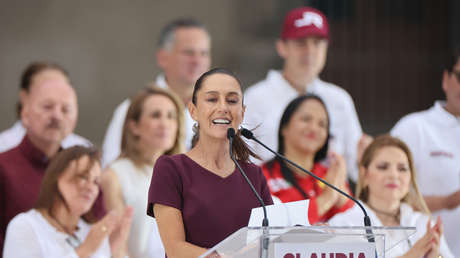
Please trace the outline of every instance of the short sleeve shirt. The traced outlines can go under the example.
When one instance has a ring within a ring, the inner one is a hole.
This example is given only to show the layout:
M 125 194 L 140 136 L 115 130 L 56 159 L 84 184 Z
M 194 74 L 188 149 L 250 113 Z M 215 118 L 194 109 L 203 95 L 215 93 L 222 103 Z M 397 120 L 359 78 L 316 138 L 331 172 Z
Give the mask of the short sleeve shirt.
M 182 212 L 186 241 L 201 247 L 210 248 L 218 243 L 239 229 L 248 225 L 251 209 L 261 206 L 242 175 L 237 169 L 227 177 L 223 178 L 204 168 L 184 154 L 170 156 L 161 156 L 156 162 L 149 190 L 148 214 L 153 216 L 153 204 L 160 204 L 176 208 Z M 266 205 L 273 204 L 267 184 L 260 168 L 252 164 L 240 162 L 241 166 Z

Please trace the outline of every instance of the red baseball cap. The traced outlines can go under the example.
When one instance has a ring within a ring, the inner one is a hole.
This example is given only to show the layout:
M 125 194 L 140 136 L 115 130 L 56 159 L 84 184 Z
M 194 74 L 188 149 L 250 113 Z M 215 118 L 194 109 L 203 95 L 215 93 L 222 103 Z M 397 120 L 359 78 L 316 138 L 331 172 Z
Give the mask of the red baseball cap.
M 281 36 L 282 40 L 291 39 L 296 39 L 304 37 L 313 36 L 317 36 L 329 39 L 329 25 L 326 17 L 323 13 L 318 10 L 314 8 L 308 7 L 300 7 L 290 11 L 286 16 L 284 22 L 282 29 Z

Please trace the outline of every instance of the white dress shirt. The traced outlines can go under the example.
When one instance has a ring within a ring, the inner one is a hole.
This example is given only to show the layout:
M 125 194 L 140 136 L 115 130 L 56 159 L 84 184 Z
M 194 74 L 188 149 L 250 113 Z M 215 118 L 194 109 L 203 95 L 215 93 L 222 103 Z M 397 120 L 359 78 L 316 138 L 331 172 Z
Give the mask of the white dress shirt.
M 426 232 L 426 226 L 430 217 L 420 212 L 414 211 L 411 206 L 405 203 L 401 203 L 400 210 L 400 226 L 407 227 L 416 227 L 416 233 L 409 237 L 407 241 L 403 241 L 399 243 L 393 248 L 385 252 L 385 257 L 398 257 L 403 255 L 411 249 L 420 238 L 422 238 Z M 342 213 L 338 213 L 327 222 L 331 226 L 363 226 L 363 220 L 364 216 L 362 211 L 358 205 L 354 205 L 352 208 Z M 363 205 L 370 218 L 372 226 L 380 227 L 384 226 L 372 209 L 362 202 Z M 445 258 L 452 258 L 454 257 L 449 248 L 445 240 L 444 236 L 441 236 L 440 253 Z M 385 239 L 386 245 L 391 244 L 396 244 L 397 239 L 401 239 L 401 236 L 392 235 L 391 233 L 385 235 Z M 392 232 L 395 234 L 400 234 L 400 232 Z M 434 225 L 433 221 L 431 225 Z
M 446 196 L 460 189 L 460 117 L 456 117 L 445 110 L 443 101 L 436 101 L 433 107 L 427 110 L 413 113 L 405 116 L 398 122 L 391 131 L 392 135 L 401 139 L 407 144 L 412 152 L 417 173 L 417 179 L 422 195 Z M 456 257 L 460 257 L 460 219 L 460 206 L 452 210 L 443 210 L 433 214 L 440 215 L 444 224 L 444 231 L 447 241 Z
M 123 126 L 129 107 L 131 103 L 129 97 L 116 107 L 111 120 L 108 126 L 106 133 L 104 137 L 102 149 L 103 150 L 102 157 L 102 166 L 104 167 L 114 160 L 120 155 L 121 149 L 121 142 L 122 136 Z M 184 111 L 185 125 L 186 132 L 185 133 L 185 145 L 187 149 L 191 149 L 191 140 L 193 136 L 193 131 L 192 129 L 195 122 L 191 117 L 191 116 L 186 106 Z M 158 75 L 155 81 L 155 85 L 161 88 L 168 88 L 164 75 Z
M 53 226 L 36 210 L 32 209 L 27 212 L 19 214 L 12 219 L 8 225 L 5 240 L 3 254 L 3 258 L 26 258 L 30 257 L 39 258 L 77 258 L 79 257 L 75 251 L 75 247 L 69 243 L 70 235 L 59 231 Z M 94 258 L 107 258 L 111 257 L 110 245 L 107 236 L 102 242 L 101 246 L 89 257 Z M 91 225 L 81 219 L 78 223 L 79 229 L 75 234 L 81 244 L 83 243 L 91 229 Z
M 295 98 L 300 94 L 285 80 L 280 71 L 270 70 L 267 75 L 266 79 L 257 83 L 246 90 L 244 97 L 244 102 L 246 106 L 245 118 L 243 126 L 249 129 L 254 129 L 254 136 L 271 148 L 277 151 L 278 145 L 278 132 L 279 122 L 286 106 Z M 330 119 L 330 125 L 331 137 L 329 148 L 339 154 L 343 155 L 347 163 L 348 174 L 355 182 L 358 177 L 356 159 L 357 145 L 362 134 L 362 130 L 359 121 L 352 99 L 348 93 L 343 89 L 333 84 L 325 82 L 316 77 L 310 84 L 306 86 L 306 92 L 319 96 L 325 103 Z M 265 161 L 274 156 L 259 145 L 249 141 L 252 148 Z
M 0 133 L 0 152 L 4 152 L 17 146 L 22 140 L 26 134 L 26 130 L 19 119 L 11 128 L 5 130 Z M 64 148 L 66 148 L 77 145 L 80 145 L 88 147 L 92 146 L 92 143 L 88 140 L 78 135 L 74 134 L 70 134 L 62 141 L 61 146 Z

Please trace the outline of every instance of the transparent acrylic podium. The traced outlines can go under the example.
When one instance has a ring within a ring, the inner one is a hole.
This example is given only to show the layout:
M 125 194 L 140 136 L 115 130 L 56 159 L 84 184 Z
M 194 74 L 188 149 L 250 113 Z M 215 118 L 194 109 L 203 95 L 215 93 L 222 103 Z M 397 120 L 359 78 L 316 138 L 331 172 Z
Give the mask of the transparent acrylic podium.
M 385 253 L 408 239 L 411 235 L 415 233 L 415 227 L 342 227 L 320 226 L 300 226 L 296 227 L 270 227 L 266 228 L 258 227 L 246 227 L 237 231 L 211 249 L 200 257 L 233 257 L 237 258 L 244 257 L 264 257 L 275 258 L 275 246 L 279 243 L 305 243 L 326 245 L 343 244 L 348 245 L 368 243 L 374 248 L 375 257 L 385 257 Z M 266 249 L 263 251 L 263 243 L 265 239 Z

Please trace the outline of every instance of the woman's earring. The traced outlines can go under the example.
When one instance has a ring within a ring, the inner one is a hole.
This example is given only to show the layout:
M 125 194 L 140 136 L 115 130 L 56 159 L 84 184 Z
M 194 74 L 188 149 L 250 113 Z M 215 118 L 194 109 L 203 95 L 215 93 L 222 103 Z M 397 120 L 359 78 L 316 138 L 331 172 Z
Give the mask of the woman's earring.
M 199 126 L 198 122 L 195 122 L 193 125 L 192 129 L 195 134 L 199 132 Z

